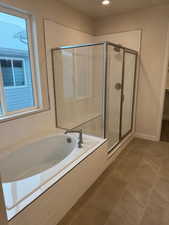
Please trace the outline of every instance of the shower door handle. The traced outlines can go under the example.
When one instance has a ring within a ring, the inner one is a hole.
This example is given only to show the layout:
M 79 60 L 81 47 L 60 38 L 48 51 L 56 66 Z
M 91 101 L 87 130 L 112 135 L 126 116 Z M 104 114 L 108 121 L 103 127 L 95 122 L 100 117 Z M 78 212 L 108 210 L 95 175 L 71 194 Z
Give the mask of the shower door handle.
M 122 84 L 120 83 L 116 83 L 115 86 L 116 91 L 117 90 L 121 90 L 122 86 Z

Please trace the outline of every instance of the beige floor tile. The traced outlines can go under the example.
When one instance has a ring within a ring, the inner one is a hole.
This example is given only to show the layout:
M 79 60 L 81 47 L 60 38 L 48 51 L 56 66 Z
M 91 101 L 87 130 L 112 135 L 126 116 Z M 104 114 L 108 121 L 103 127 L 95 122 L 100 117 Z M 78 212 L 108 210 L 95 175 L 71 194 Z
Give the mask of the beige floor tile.
M 109 214 L 104 211 L 91 207 L 84 207 L 84 208 L 80 210 L 79 215 L 75 218 L 71 224 L 72 225 L 104 225 L 106 220 L 107 220 Z
M 168 211 L 169 209 L 169 202 L 167 201 L 154 189 L 151 195 L 151 197 L 149 201 L 149 205 L 156 205 L 167 209 Z
M 160 176 L 161 177 L 165 179 L 169 180 L 169 156 L 165 158 L 164 158 L 161 165 L 160 174 L 159 172 Z
M 100 209 L 107 212 L 111 212 L 113 208 L 114 208 L 121 198 L 121 197 L 125 190 L 126 184 L 127 183 L 123 181 L 116 177 L 114 177 L 110 176 L 112 177 L 107 177 L 107 179 L 102 183 L 100 185 L 95 192 L 88 200 L 85 205 L 88 207 L 92 206 L 93 207 Z
M 151 187 L 146 185 L 143 180 L 139 179 L 141 180 L 137 180 L 137 182 L 131 182 L 131 183 L 127 185 L 127 190 L 133 197 L 134 198 L 144 207 L 147 205 L 148 201 L 152 191 Z
M 140 224 L 141 225 L 168 225 L 169 223 L 169 203 L 162 198 L 159 194 L 158 192 L 154 191 L 153 192 L 150 199 L 148 207 L 146 208 L 144 216 Z
M 138 202 L 130 193 L 126 191 L 123 195 L 123 199 L 122 197 L 121 202 L 118 203 L 116 208 L 112 210 L 112 212 L 105 224 L 106 225 L 139 225 L 144 213 L 144 209 Z
M 155 189 L 161 197 L 162 198 L 167 201 L 169 202 L 169 180 L 162 178 L 160 178 L 155 188 Z
M 147 187 L 151 187 L 156 183 L 159 176 L 159 170 L 158 170 L 152 166 L 152 164 L 144 158 L 139 164 L 132 176 L 130 182 L 136 182 L 134 183 L 140 182 L 140 179 Z
M 59 224 L 60 225 L 169 225 L 169 143 L 147 141 L 139 139 L 134 139 L 119 156 L 113 163 L 84 195 Z
M 142 221 L 141 221 L 140 225 L 168 225 L 163 222 L 164 218 L 164 210 L 163 208 L 159 206 L 154 206 L 152 205 L 148 207 L 146 211 Z
M 137 156 L 136 154 L 132 157 L 128 157 L 128 159 L 122 161 L 117 165 L 116 166 L 112 172 L 114 175 L 119 177 L 120 179 L 126 181 L 124 182 L 128 182 L 129 180 L 134 174 L 139 164 L 142 159 L 140 155 L 138 154 Z

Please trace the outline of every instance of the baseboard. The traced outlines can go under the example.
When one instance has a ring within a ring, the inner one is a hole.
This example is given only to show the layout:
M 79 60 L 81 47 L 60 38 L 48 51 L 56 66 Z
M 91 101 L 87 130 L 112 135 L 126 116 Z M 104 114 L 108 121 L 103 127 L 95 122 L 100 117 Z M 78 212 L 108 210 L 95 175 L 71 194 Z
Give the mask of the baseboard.
M 155 141 L 159 141 L 157 136 L 153 136 L 144 134 L 142 133 L 137 133 L 137 131 L 134 135 L 134 137 L 135 137 L 148 140 Z

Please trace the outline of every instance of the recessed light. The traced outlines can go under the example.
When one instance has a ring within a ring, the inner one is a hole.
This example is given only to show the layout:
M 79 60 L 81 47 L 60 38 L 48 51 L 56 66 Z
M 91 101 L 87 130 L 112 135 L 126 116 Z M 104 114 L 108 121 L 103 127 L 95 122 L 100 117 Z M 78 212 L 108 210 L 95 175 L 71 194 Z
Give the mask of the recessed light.
M 102 5 L 109 5 L 110 4 L 110 0 L 102 0 Z

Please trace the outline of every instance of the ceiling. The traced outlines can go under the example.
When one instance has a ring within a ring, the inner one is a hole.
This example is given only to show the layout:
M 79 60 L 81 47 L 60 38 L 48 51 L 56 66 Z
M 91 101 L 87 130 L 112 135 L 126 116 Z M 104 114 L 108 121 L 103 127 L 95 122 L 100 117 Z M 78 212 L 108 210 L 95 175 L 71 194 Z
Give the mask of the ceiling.
M 73 8 L 78 10 L 82 12 L 91 17 L 95 18 L 107 16 L 112 15 L 116 15 L 128 12 L 139 9 L 147 8 L 155 6 L 162 4 L 166 4 L 169 3 L 169 0 L 111 0 L 111 4 L 110 2 L 109 6 L 104 6 L 101 4 L 101 0 L 60 0 L 60 1 L 65 3 Z

